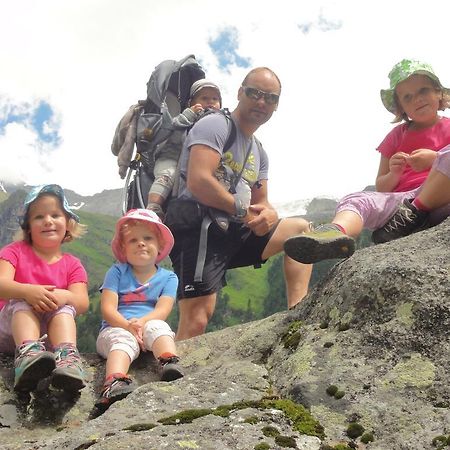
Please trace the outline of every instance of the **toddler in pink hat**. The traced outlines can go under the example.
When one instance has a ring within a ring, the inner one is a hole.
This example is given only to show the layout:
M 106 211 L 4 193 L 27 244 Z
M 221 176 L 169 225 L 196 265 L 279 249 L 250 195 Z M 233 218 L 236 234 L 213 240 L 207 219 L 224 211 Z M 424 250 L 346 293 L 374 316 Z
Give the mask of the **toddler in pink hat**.
M 112 403 L 125 397 L 134 390 L 135 386 L 128 373 L 130 365 L 142 351 L 151 350 L 160 365 L 160 376 L 162 381 L 171 381 L 183 377 L 176 351 L 173 331 L 165 321 L 171 312 L 175 300 L 178 282 L 177 276 L 173 272 L 156 265 L 168 255 L 174 244 L 173 235 L 154 212 L 144 209 L 135 209 L 127 212 L 117 223 L 114 237 L 111 244 L 113 253 L 118 262 L 111 267 L 106 274 L 101 290 L 101 308 L 103 320 L 97 343 L 97 352 L 107 359 L 105 381 L 99 398 L 95 406 L 101 410 L 106 410 Z

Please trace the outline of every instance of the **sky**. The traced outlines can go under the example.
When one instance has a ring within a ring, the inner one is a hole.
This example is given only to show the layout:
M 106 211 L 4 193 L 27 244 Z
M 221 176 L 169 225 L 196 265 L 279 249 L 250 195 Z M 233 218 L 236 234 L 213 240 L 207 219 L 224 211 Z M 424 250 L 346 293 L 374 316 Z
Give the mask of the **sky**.
M 146 83 L 155 66 L 165 59 L 179 59 L 194 53 L 210 79 L 221 87 L 223 104 L 231 110 L 236 106 L 238 89 L 246 73 L 253 67 L 268 66 L 277 73 L 283 85 L 278 111 L 256 132 L 269 156 L 269 199 L 273 204 L 321 196 L 337 198 L 374 183 L 380 159 L 376 148 L 392 127 L 392 116 L 382 105 L 378 91 L 389 87 L 388 75 L 393 65 L 405 57 L 431 63 L 444 86 L 450 87 L 450 60 L 447 49 L 450 3 L 446 0 L 415 1 L 313 0 L 306 1 L 228 0 L 224 2 L 209 0 L 14 0 L 0 0 L 0 181 L 7 183 L 57 183 L 82 195 L 91 195 L 106 189 L 121 188 L 125 184 L 118 174 L 117 160 L 110 148 L 116 125 L 131 104 L 146 97 Z

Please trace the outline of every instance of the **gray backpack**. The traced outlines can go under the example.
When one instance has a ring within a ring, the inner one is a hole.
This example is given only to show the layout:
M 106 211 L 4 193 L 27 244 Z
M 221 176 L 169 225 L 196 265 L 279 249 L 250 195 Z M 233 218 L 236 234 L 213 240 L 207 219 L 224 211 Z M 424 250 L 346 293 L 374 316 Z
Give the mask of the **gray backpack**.
M 205 73 L 193 55 L 189 55 L 179 61 L 171 60 L 166 60 L 157 65 L 147 84 L 147 98 L 130 107 L 117 126 L 111 147 L 112 152 L 118 159 L 120 177 L 125 178 L 125 186 L 123 191 L 122 206 L 123 213 L 134 208 L 145 208 L 147 203 L 147 196 L 154 179 L 153 171 L 155 160 L 155 154 L 159 146 L 167 140 L 174 130 L 172 122 L 173 118 L 186 108 L 188 104 L 191 86 L 196 81 L 205 77 Z

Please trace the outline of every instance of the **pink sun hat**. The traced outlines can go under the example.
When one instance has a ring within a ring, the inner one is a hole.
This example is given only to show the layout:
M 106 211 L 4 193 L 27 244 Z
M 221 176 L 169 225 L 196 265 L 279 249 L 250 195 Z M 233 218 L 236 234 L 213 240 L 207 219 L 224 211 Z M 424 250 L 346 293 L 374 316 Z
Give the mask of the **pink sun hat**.
M 117 260 L 122 263 L 127 262 L 126 257 L 122 249 L 120 238 L 120 230 L 123 224 L 131 220 L 136 220 L 154 224 L 158 229 L 161 235 L 163 241 L 163 246 L 160 250 L 155 262 L 157 263 L 167 257 L 171 250 L 174 244 L 174 238 L 171 232 L 167 226 L 163 224 L 157 214 L 151 210 L 143 209 L 131 209 L 124 216 L 120 218 L 116 224 L 114 236 L 111 243 L 112 252 Z

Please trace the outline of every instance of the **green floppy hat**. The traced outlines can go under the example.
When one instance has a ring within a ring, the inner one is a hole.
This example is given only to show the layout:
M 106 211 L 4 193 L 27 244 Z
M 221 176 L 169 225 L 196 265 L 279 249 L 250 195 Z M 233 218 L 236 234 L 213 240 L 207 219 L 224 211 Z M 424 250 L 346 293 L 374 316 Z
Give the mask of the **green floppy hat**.
M 387 110 L 396 115 L 396 107 L 394 97 L 394 92 L 397 85 L 411 76 L 417 74 L 426 75 L 437 83 L 444 93 L 450 95 L 450 89 L 444 88 L 430 65 L 416 60 L 404 59 L 395 65 L 389 74 L 390 84 L 390 89 L 382 90 L 380 91 L 381 99 Z

